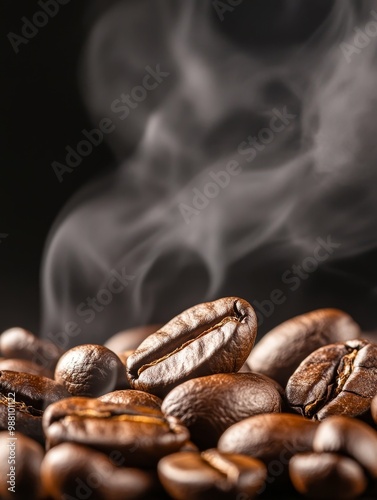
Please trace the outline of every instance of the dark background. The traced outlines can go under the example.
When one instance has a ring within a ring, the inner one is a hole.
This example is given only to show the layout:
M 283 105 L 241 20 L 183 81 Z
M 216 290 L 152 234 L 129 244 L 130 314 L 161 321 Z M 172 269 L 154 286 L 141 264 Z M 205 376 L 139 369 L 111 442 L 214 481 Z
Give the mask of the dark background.
M 108 149 L 103 143 L 71 173 L 64 176 L 63 182 L 59 183 L 51 165 L 54 160 L 64 162 L 66 145 L 75 146 L 80 139 L 82 128 L 93 128 L 81 101 L 78 84 L 78 70 L 80 51 L 90 23 L 85 13 L 86 1 L 75 0 L 61 6 L 58 14 L 48 22 L 28 44 L 19 46 L 19 54 L 15 53 L 7 37 L 9 31 L 21 35 L 22 17 L 32 18 L 36 11 L 40 11 L 37 1 L 21 0 L 14 2 L 2 0 L 0 10 L 0 51 L 2 58 L 0 76 L 1 102 L 1 154 L 2 158 L 0 180 L 0 233 L 10 235 L 0 243 L 0 331 L 12 326 L 22 326 L 38 332 L 40 311 L 39 278 L 42 254 L 46 237 L 55 218 L 68 199 L 87 181 L 110 167 L 112 158 Z
M 27 45 L 20 45 L 17 55 L 7 37 L 10 32 L 21 34 L 24 16 L 30 20 L 41 8 L 35 0 L 11 2 L 7 0 L 0 0 L 0 51 L 2 58 L 0 75 L 1 147 L 2 161 L 0 173 L 0 234 L 5 233 L 9 237 L 0 240 L 0 331 L 13 326 L 22 326 L 38 333 L 40 312 L 40 296 L 39 277 L 44 245 L 52 223 L 69 198 L 91 179 L 112 167 L 113 157 L 104 142 L 71 173 L 64 176 L 64 181 L 60 184 L 50 164 L 55 160 L 65 163 L 66 145 L 74 147 L 82 138 L 81 130 L 94 128 L 81 100 L 78 82 L 78 72 L 81 49 L 93 19 L 93 5 L 105 5 L 103 1 L 72 0 L 66 5 L 61 5 L 58 14 L 47 23 Z M 328 277 L 317 287 L 343 299 L 332 305 L 343 308 L 355 316 L 365 329 L 374 329 L 376 325 L 375 308 L 377 288 L 370 294 L 371 282 L 376 283 L 375 250 L 365 255 L 339 264 L 340 276 L 351 275 L 352 280 Z M 271 41 L 271 33 L 275 34 L 274 43 L 280 43 L 280 39 L 292 34 L 292 27 L 288 26 L 281 34 L 275 27 L 279 25 L 278 15 L 272 30 L 253 31 L 259 42 Z M 316 5 L 318 16 L 306 16 L 314 26 L 307 26 L 303 33 L 296 32 L 297 40 L 304 39 L 317 24 L 322 14 L 320 6 L 327 12 L 329 3 L 325 0 L 320 0 Z M 263 19 L 271 23 L 271 0 L 259 1 Z M 225 23 L 220 26 L 232 36 L 246 31 Z M 326 306 L 319 294 L 310 304 L 307 309 Z M 238 20 L 247 19 L 240 8 Z M 236 42 L 242 44 L 246 42 L 236 37 Z M 89 4 L 92 14 L 87 14 Z

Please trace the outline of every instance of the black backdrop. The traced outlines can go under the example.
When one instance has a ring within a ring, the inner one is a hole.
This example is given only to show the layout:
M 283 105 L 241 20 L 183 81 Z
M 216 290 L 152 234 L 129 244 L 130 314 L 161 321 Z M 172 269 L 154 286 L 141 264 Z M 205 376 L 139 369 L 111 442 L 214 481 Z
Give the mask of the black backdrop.
M 37 332 L 40 312 L 39 277 L 43 247 L 51 224 L 66 201 L 89 179 L 108 168 L 112 159 L 109 151 L 104 144 L 99 147 L 73 172 L 59 183 L 50 163 L 55 160 L 64 162 L 66 145 L 78 143 L 82 128 L 90 128 L 91 124 L 80 99 L 77 74 L 79 57 L 86 30 L 85 1 L 76 0 L 60 6 L 59 13 L 53 18 L 26 44 L 20 44 L 17 55 L 7 36 L 11 32 L 22 36 L 23 17 L 30 19 L 41 9 L 36 0 L 18 0 L 14 2 L 2 0 L 0 18 L 0 51 L 2 59 L 0 75 L 1 95 L 1 128 L 0 221 L 0 235 L 9 234 L 0 240 L 0 331 L 11 326 L 23 326 Z

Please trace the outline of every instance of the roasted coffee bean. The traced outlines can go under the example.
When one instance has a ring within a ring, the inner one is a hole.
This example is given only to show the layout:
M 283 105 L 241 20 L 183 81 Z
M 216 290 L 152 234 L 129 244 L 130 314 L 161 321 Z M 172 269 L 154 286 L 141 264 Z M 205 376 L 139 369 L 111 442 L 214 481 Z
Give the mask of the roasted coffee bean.
M 280 412 L 282 401 L 280 394 L 275 387 L 275 383 L 265 376 L 251 373 L 236 373 L 234 374 L 218 374 L 194 379 L 187 381 L 173 389 L 166 397 L 163 402 L 162 409 L 165 415 L 177 417 L 189 429 L 192 440 L 202 449 L 215 446 L 222 433 L 233 424 L 256 414 Z
M 34 375 L 42 376 L 53 379 L 54 375 L 52 370 L 50 370 L 31 361 L 22 359 L 13 358 L 11 359 L 6 359 L 0 360 L 0 370 L 14 371 L 33 374 Z
M 372 401 L 371 407 L 371 411 L 374 422 L 377 424 L 377 396 L 375 396 Z
M 247 362 L 252 371 L 264 374 L 277 380 L 284 388 L 289 378 L 302 361 L 312 352 L 325 345 L 355 339 L 360 336 L 360 328 L 348 314 L 336 309 L 320 309 L 293 318 L 277 326 L 263 337 L 251 352 Z
M 104 395 L 98 398 L 101 402 L 108 402 L 112 403 L 121 404 L 125 406 L 129 405 L 138 406 L 145 406 L 159 410 L 161 410 L 162 400 L 156 396 L 145 392 L 134 390 L 119 390 Z
M 164 325 L 160 324 L 154 324 L 152 325 L 147 325 L 128 329 L 120 332 L 116 334 L 111 337 L 105 342 L 104 346 L 111 350 L 117 354 L 123 353 L 123 352 L 137 349 L 140 344 L 150 335 L 154 333 L 160 329 Z
M 183 452 L 170 455 L 162 459 L 157 466 L 160 479 L 165 489 L 174 499 L 181 500 L 228 499 L 241 498 L 251 498 L 263 487 L 267 473 L 265 465 L 258 460 L 241 455 L 220 453 L 217 449 L 211 449 L 200 454 L 192 452 Z
M 75 397 L 67 399 L 59 403 L 50 406 L 45 413 L 43 420 L 43 424 L 48 446 L 52 447 L 66 441 L 86 445 L 108 453 L 116 449 L 124 455 L 125 465 L 140 466 L 150 466 L 167 454 L 178 451 L 189 438 L 189 432 L 178 420 L 172 417 L 164 417 L 161 411 L 145 406 L 127 405 L 105 402 L 95 399 Z
M 8 431 L 0 432 L 0 498 L 3 500 L 39 500 L 44 497 L 40 475 L 40 468 L 44 455 L 44 451 L 41 445 L 21 433 L 17 432 L 11 437 Z
M 352 499 L 360 495 L 367 488 L 367 480 L 361 467 L 352 459 L 339 455 L 331 453 L 307 453 L 295 455 L 290 461 L 289 466 L 290 479 L 297 491 L 312 498 L 334 500 L 338 499 L 341 500 Z
M 369 410 L 373 396 L 377 394 L 377 345 L 371 344 L 364 340 L 355 340 L 344 343 L 333 344 L 321 348 L 309 355 L 300 365 L 289 380 L 286 389 L 287 400 L 293 409 L 307 417 L 322 420 L 332 415 L 343 415 L 353 417 L 361 415 Z
M 219 441 L 218 448 L 221 452 L 243 454 L 260 459 L 267 464 L 273 460 L 278 460 L 284 465 L 288 463 L 289 458 L 298 452 L 311 451 L 314 434 L 319 424 L 313 421 L 309 420 L 297 415 L 278 413 L 273 414 L 266 414 L 250 417 L 233 425 L 224 432 Z
M 0 372 L 0 429 L 8 429 L 8 415 L 14 411 L 16 423 L 16 430 L 43 443 L 44 439 L 42 429 L 42 417 L 45 409 L 52 403 L 69 396 L 69 393 L 60 385 L 53 380 L 35 375 L 4 370 Z
M 151 498 L 151 493 L 157 488 L 158 480 L 151 472 L 144 471 L 139 469 L 122 467 L 125 458 L 119 453 L 114 451 L 106 454 L 94 450 L 88 447 L 71 443 L 63 443 L 48 451 L 42 463 L 41 472 L 45 490 L 53 500 L 84 498 L 92 500 L 119 500 Z
M 53 370 L 57 361 L 63 353 L 63 350 L 58 347 L 53 343 L 49 341 L 37 338 L 33 333 L 21 328 L 13 328 L 2 332 L 0 339 L 1 353 L 6 358 L 16 358 L 29 360 L 49 370 Z
M 124 376 L 124 367 L 117 355 L 108 349 L 99 345 L 86 344 L 74 347 L 65 353 L 58 362 L 55 371 L 55 380 L 65 386 L 68 391 L 71 395 L 94 397 L 102 395 L 114 390 L 120 377 Z
M 235 297 L 231 297 L 195 306 L 174 318 L 157 332 L 149 336 L 127 360 L 128 377 L 133 388 L 151 392 L 159 396 L 165 395 L 176 386 L 185 381 L 197 377 L 218 373 L 237 372 L 243 365 L 254 344 L 257 328 L 256 314 L 250 304 L 243 300 Z
M 377 480 L 377 432 L 365 423 L 358 420 L 340 416 L 330 417 L 320 424 L 316 432 L 313 443 L 313 449 L 317 452 L 328 452 L 341 453 L 349 456 L 354 459 L 367 470 L 371 477 Z

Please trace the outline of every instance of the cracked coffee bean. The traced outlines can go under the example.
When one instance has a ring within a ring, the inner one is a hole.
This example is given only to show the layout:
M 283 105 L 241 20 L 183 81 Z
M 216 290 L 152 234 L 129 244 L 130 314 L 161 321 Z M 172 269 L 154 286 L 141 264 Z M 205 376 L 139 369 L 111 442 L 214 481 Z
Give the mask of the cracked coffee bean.
M 147 338 L 127 360 L 128 377 L 133 388 L 153 393 L 159 396 L 163 396 L 176 386 L 185 381 L 194 378 L 219 373 L 237 372 L 241 368 L 254 345 L 257 329 L 257 320 L 254 310 L 247 301 L 234 297 L 228 297 L 212 302 L 197 305 L 185 311 L 173 319 L 158 331 Z
M 251 371 L 261 373 L 272 378 L 285 387 L 289 378 L 304 359 L 315 350 L 325 345 L 355 339 L 360 336 L 360 328 L 349 315 L 342 311 L 335 309 L 320 309 L 293 318 L 280 324 L 268 333 L 260 340 L 252 351 L 247 361 Z
M 349 456 L 358 462 L 368 473 L 372 478 L 377 479 L 377 432 L 364 422 L 342 416 L 335 416 L 330 417 L 320 424 L 314 438 L 313 447 L 314 451 L 319 453 L 326 452 L 340 453 Z
M 123 456 L 115 451 L 105 454 L 87 447 L 71 443 L 63 443 L 48 451 L 42 463 L 41 471 L 44 487 L 49 496 L 53 500 L 84 498 L 100 500 L 118 500 L 154 498 L 150 495 L 159 487 L 157 477 L 151 472 L 144 471 L 140 469 L 122 467 L 124 460 Z
M 161 410 L 162 400 L 156 396 L 145 392 L 134 390 L 119 390 L 104 395 L 98 398 L 101 402 L 107 402 L 119 404 L 126 406 L 128 405 L 145 406 L 159 410 Z
M 316 499 L 343 500 L 355 498 L 365 491 L 367 484 L 367 479 L 361 467 L 353 459 L 332 453 L 308 453 L 304 454 L 298 454 L 291 459 L 289 465 L 290 478 L 294 486 L 299 493 Z
M 64 387 L 58 384 L 53 380 L 35 375 L 4 370 L 0 372 L 0 429 L 8 429 L 8 413 L 10 407 L 15 407 L 16 426 L 16 430 L 43 443 L 44 439 L 42 428 L 42 417 L 46 408 L 51 404 L 61 399 L 69 397 L 69 394 Z
M 178 451 L 189 439 L 189 432 L 175 417 L 165 417 L 161 411 L 146 406 L 126 405 L 100 401 L 96 399 L 74 397 L 50 406 L 45 413 L 43 419 L 43 426 L 48 446 L 53 447 L 65 441 L 86 445 L 104 452 L 109 453 L 116 450 L 124 455 L 124 465 L 145 466 L 153 465 L 165 455 Z
M 0 490 L 0 498 L 3 500 L 38 500 L 45 498 L 40 477 L 40 468 L 44 455 L 44 451 L 41 445 L 34 440 L 16 431 L 11 438 L 8 431 L 0 432 L 0 469 L 1 473 Z M 14 481 L 12 478 L 12 473 L 14 473 Z M 7 477 L 6 478 L 6 474 L 11 474 Z
M 263 414 L 250 417 L 229 427 L 223 434 L 218 443 L 218 449 L 222 452 L 243 454 L 260 459 L 267 465 L 274 460 L 278 460 L 284 465 L 295 453 L 307 451 L 311 451 L 314 434 L 319 424 L 315 422 L 296 415 L 280 413 L 273 414 Z
M 200 454 L 192 452 L 183 452 L 170 455 L 162 459 L 157 466 L 160 479 L 164 487 L 171 497 L 177 500 L 203 500 L 220 499 L 251 498 L 263 487 L 267 474 L 265 465 L 260 461 L 256 459 L 236 454 L 228 454 L 222 453 L 215 449 L 210 449 Z
M 364 340 L 354 340 L 348 342 L 329 345 L 321 348 L 311 354 L 303 361 L 289 380 L 286 389 L 287 399 L 292 408 L 306 417 L 322 420 L 332 415 L 343 415 L 351 417 L 357 417 L 370 410 L 372 398 L 377 394 L 377 346 Z
M 216 374 L 187 381 L 173 389 L 164 399 L 162 409 L 165 415 L 175 416 L 189 429 L 192 440 L 202 449 L 215 446 L 222 433 L 233 424 L 251 416 L 263 413 L 273 413 L 281 411 L 282 399 L 275 382 L 262 375 L 250 373 L 237 373 L 233 374 Z
M 30 332 L 21 328 L 13 328 L 3 332 L 0 337 L 1 354 L 6 358 L 15 358 L 29 360 L 49 370 L 53 370 L 58 360 L 63 353 L 63 350 L 58 347 L 53 343 L 44 339 L 40 339 Z
M 116 354 L 101 345 L 86 344 L 77 346 L 69 350 L 59 359 L 55 371 L 55 380 L 65 386 L 68 391 L 71 395 L 78 396 L 96 397 L 107 393 L 115 389 L 117 384 L 126 376 L 124 366 Z

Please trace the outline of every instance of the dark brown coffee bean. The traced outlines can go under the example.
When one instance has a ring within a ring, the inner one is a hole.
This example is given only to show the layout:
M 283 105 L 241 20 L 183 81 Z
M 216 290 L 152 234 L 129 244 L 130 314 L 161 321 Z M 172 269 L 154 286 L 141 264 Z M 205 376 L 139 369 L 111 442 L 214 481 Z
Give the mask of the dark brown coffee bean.
M 247 362 L 252 371 L 264 374 L 274 379 L 285 387 L 289 378 L 304 359 L 315 350 L 325 345 L 355 339 L 360 336 L 360 328 L 348 314 L 336 309 L 320 309 L 293 318 L 277 326 L 263 337 L 251 352 Z
M 123 353 L 123 352 L 137 349 L 142 342 L 150 335 L 154 333 L 160 329 L 164 325 L 160 324 L 154 324 L 152 325 L 147 325 L 128 329 L 120 332 L 116 334 L 111 337 L 105 342 L 104 346 L 111 350 L 117 354 Z
M 242 497 L 251 498 L 263 487 L 267 473 L 264 464 L 258 460 L 241 455 L 220 453 L 216 448 L 202 453 L 186 452 L 177 453 L 163 458 L 158 465 L 158 471 L 160 479 L 167 492 L 175 499 L 180 500 L 231 499 Z
M 120 451 L 124 456 L 126 465 L 139 466 L 147 466 L 155 463 L 161 458 L 167 454 L 178 451 L 189 438 L 189 431 L 173 417 L 164 417 L 161 411 L 145 406 L 115 404 L 94 399 L 76 397 L 67 399 L 59 403 L 50 406 L 45 413 L 43 420 L 43 424 L 48 446 L 52 447 L 66 441 L 90 446 L 104 452 L 109 453 L 114 450 Z
M 157 478 L 151 473 L 139 469 L 122 467 L 124 459 L 120 453 L 112 452 L 105 454 L 87 447 L 71 443 L 63 443 L 48 451 L 43 461 L 41 469 L 44 487 L 47 492 L 53 500 L 70 499 L 111 500 L 143 499 L 150 498 L 150 494 L 157 488 Z
M 14 408 L 16 423 L 16 429 L 12 429 L 31 437 L 43 443 L 44 439 L 42 429 L 42 417 L 45 409 L 52 403 L 69 396 L 69 393 L 60 385 L 53 380 L 35 375 L 10 371 L 0 371 L 0 429 L 8 429 L 8 414 L 13 413 Z
M 44 455 L 44 451 L 41 445 L 21 433 L 17 432 L 11 437 L 8 431 L 0 432 L 0 498 L 3 500 L 39 500 L 44 497 L 40 475 L 40 468 Z
M 48 369 L 33 362 L 28 360 L 22 359 L 13 358 L 11 359 L 6 359 L 0 360 L 0 370 L 14 371 L 33 374 L 34 375 L 42 376 L 53 379 L 54 377 L 53 371 Z
M 21 328 L 13 328 L 2 332 L 0 339 L 1 353 L 6 358 L 16 358 L 29 360 L 49 370 L 53 370 L 57 361 L 63 353 L 64 351 L 51 342 L 46 340 L 40 339 L 30 332 Z
M 377 424 L 377 396 L 375 396 L 372 401 L 371 407 L 371 411 L 374 422 Z
M 224 432 L 219 441 L 218 448 L 221 452 L 243 454 L 260 459 L 268 465 L 269 461 L 276 460 L 281 461 L 283 465 L 286 464 L 288 459 L 296 453 L 307 451 L 311 451 L 314 434 L 319 424 L 315 422 L 296 415 L 279 413 L 273 414 L 266 414 L 250 417 L 233 425 Z
M 119 379 L 119 371 L 121 377 L 124 366 L 115 353 L 100 345 L 86 344 L 74 347 L 65 353 L 58 362 L 55 371 L 55 380 L 65 386 L 68 391 L 72 395 L 94 397 L 102 395 L 114 390 Z
M 119 404 L 126 406 L 128 405 L 139 406 L 145 406 L 159 410 L 161 410 L 162 400 L 156 396 L 145 392 L 134 390 L 119 390 L 104 395 L 98 398 L 101 402 L 107 402 Z
M 289 469 L 291 480 L 298 492 L 311 498 L 335 500 L 343 500 L 355 498 L 365 491 L 367 484 L 367 480 L 361 467 L 352 459 L 339 455 L 331 453 L 308 453 L 306 454 L 298 454 L 290 460 Z
M 254 344 L 257 328 L 256 314 L 250 304 L 243 300 L 235 297 L 231 297 L 195 306 L 174 318 L 157 332 L 149 336 L 127 360 L 128 377 L 133 388 L 147 391 L 162 396 L 181 383 L 192 378 L 218 373 L 237 372 L 244 363 Z
M 166 415 L 175 416 L 189 429 L 192 441 L 202 449 L 215 446 L 222 433 L 229 427 L 235 423 L 254 415 L 265 413 L 281 412 L 282 399 L 275 387 L 275 383 L 265 376 L 251 373 L 236 373 L 234 374 L 219 374 L 193 379 L 185 382 L 172 390 L 163 401 L 162 410 Z
M 365 423 L 358 420 L 340 416 L 330 417 L 320 424 L 316 432 L 313 443 L 313 449 L 317 452 L 328 452 L 341 453 L 349 456 L 357 461 L 360 465 L 364 467 L 373 478 L 377 480 L 377 432 Z
M 286 388 L 287 399 L 292 408 L 307 417 L 322 420 L 332 415 L 342 415 L 354 417 L 364 414 L 370 409 L 372 397 L 377 394 L 377 345 L 371 344 L 364 340 L 355 340 L 344 343 L 333 344 L 323 347 L 314 352 L 305 359 L 290 378 Z

